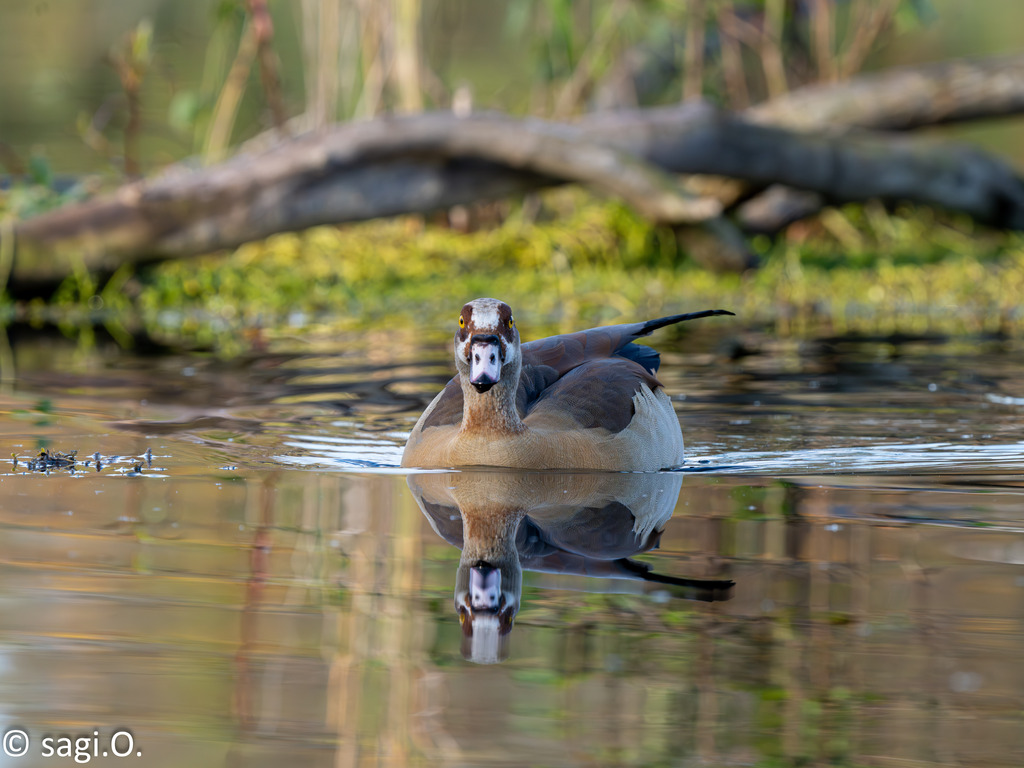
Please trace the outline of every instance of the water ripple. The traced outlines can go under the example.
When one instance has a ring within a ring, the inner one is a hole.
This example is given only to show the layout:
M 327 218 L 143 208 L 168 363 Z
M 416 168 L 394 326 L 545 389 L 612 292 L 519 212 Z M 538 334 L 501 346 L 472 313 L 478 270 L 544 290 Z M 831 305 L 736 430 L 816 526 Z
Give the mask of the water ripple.
M 686 469 L 729 473 L 755 473 L 796 474 L 877 472 L 896 473 L 910 471 L 942 472 L 999 469 L 1024 469 L 1024 440 L 1013 443 L 991 444 L 971 444 L 944 442 L 883 444 L 806 450 L 729 452 L 693 457 L 687 462 Z

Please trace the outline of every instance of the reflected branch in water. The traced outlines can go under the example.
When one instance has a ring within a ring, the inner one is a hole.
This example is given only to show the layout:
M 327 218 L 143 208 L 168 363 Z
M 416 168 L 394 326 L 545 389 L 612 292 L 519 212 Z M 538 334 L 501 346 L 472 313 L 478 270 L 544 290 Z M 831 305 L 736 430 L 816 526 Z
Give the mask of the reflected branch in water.
M 0 393 L 9 394 L 13 392 L 13 386 L 16 379 L 16 374 L 14 362 L 14 356 L 7 333 L 6 324 L 0 324 Z
M 681 578 L 653 572 L 648 564 L 630 559 L 657 546 L 662 530 L 674 511 L 683 479 L 680 473 L 568 473 L 479 470 L 472 471 L 414 474 L 407 478 L 413 497 L 437 534 L 462 551 L 456 577 L 454 600 L 463 633 L 462 656 L 477 663 L 497 663 L 508 657 L 508 639 L 521 602 L 523 570 L 616 579 L 633 579 L 669 588 L 673 597 L 706 601 L 727 600 L 731 595 L 732 581 Z

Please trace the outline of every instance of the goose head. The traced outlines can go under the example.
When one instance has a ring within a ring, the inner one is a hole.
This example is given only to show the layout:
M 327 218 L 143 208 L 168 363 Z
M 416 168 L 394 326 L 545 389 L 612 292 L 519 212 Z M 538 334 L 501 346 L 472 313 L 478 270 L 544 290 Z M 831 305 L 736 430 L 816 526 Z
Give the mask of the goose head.
M 496 387 L 500 390 L 515 392 L 521 367 L 520 339 L 511 308 L 506 303 L 490 298 L 479 298 L 465 304 L 460 314 L 454 340 L 454 353 L 456 366 L 463 384 L 463 390 L 484 394 Z
M 515 542 L 517 529 L 525 514 L 524 510 L 504 509 L 488 505 L 488 508 L 474 509 L 468 507 L 462 510 L 464 543 L 455 582 L 454 603 L 462 631 L 462 654 L 466 659 L 485 664 L 503 661 L 508 655 L 508 638 L 520 606 L 522 586 L 522 569 Z

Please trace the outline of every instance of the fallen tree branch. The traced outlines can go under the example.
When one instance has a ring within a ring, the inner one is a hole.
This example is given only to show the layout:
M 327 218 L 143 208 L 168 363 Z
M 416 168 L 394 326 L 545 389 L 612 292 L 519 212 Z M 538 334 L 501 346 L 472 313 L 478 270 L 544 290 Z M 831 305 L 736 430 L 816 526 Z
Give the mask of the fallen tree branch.
M 1018 115 L 1024 112 L 1024 55 L 1014 54 L 980 59 L 957 59 L 860 75 L 840 83 L 818 84 L 801 88 L 748 109 L 742 114 L 754 122 L 798 129 L 814 129 L 829 126 L 839 126 L 881 130 L 905 130 L 1008 115 Z
M 746 110 L 743 115 L 754 122 L 802 130 L 820 129 L 829 126 L 902 131 L 979 119 L 1022 114 L 1024 110 L 1024 55 L 1015 54 L 979 59 L 960 59 L 892 69 L 858 76 L 840 83 L 820 84 L 804 87 Z M 703 192 L 730 208 L 738 202 L 737 217 L 744 231 L 774 233 L 791 223 L 817 213 L 827 202 L 824 197 L 801 190 L 775 186 L 743 202 L 752 192 L 749 185 L 733 181 L 701 180 L 688 187 L 696 193 Z
M 485 199 L 498 198 L 564 182 L 580 182 L 624 199 L 653 220 L 672 224 L 704 222 L 717 216 L 720 207 L 713 201 L 689 196 L 672 175 L 611 144 L 590 142 L 574 127 L 540 121 L 521 121 L 494 114 L 460 119 L 446 112 L 403 118 L 390 118 L 338 126 L 325 134 L 310 134 L 253 155 L 241 155 L 215 167 L 196 172 L 177 167 L 155 179 L 125 186 L 112 195 L 62 209 L 19 223 L 16 234 L 18 246 L 12 280 L 51 281 L 69 273 L 72 262 L 109 272 L 128 258 L 142 261 L 190 255 L 230 247 L 277 233 L 328 223 L 342 223 L 413 212 L 426 212 Z
M 789 130 L 760 122 L 769 119 L 785 121 L 783 103 L 806 106 L 809 97 L 798 92 L 758 111 L 752 120 L 722 112 L 700 102 L 666 108 L 592 114 L 571 125 L 485 114 L 461 118 L 442 112 L 340 125 L 322 133 L 302 135 L 264 150 L 245 152 L 220 165 L 198 171 L 176 165 L 157 178 L 124 186 L 114 194 L 19 222 L 11 283 L 53 282 L 81 267 L 111 272 L 127 260 L 141 261 L 184 256 L 232 247 L 282 231 L 409 213 L 422 213 L 567 182 L 579 182 L 624 199 L 652 220 L 674 224 L 701 221 L 713 232 L 735 232 L 719 214 L 721 203 L 694 198 L 682 189 L 672 174 L 706 174 L 729 177 L 757 187 L 780 184 L 814 193 L 831 202 L 907 200 L 961 211 L 992 225 L 1024 230 L 1024 184 L 1007 165 L 979 150 L 866 132 Z M 923 102 L 903 111 L 902 126 L 929 119 L 964 119 L 981 111 L 1024 107 L 1024 56 L 955 68 L 962 83 L 976 82 L 985 70 L 1013 83 L 989 89 L 1003 96 L 970 100 L 966 86 L 956 88 L 956 107 L 928 110 Z M 840 99 L 817 111 L 841 122 Z M 862 110 L 861 123 L 880 122 L 884 109 L 869 119 Z

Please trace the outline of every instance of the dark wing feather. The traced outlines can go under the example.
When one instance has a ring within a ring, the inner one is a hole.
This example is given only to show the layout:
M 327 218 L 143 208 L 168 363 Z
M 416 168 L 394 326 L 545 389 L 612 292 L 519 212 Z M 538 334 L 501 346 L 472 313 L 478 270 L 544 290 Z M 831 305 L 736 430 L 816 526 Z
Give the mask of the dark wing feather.
M 632 399 L 643 381 L 653 388 L 659 384 L 652 374 L 635 362 L 620 357 L 588 361 L 574 368 L 541 392 L 538 398 L 528 406 L 525 420 L 528 425 L 541 426 L 548 417 L 561 423 L 567 415 L 583 429 L 600 427 L 616 433 L 628 426 L 634 415 Z
M 434 528 L 441 537 L 450 544 L 462 549 L 463 544 L 463 523 L 460 509 L 454 504 L 446 504 L 427 501 L 421 497 L 416 498 L 426 516 L 432 520 Z
M 631 343 L 659 328 L 693 319 L 716 315 L 730 315 L 734 313 L 723 310 L 708 310 L 699 312 L 675 315 L 642 322 L 600 327 L 583 331 L 540 339 L 522 345 L 524 364 L 548 365 L 562 375 L 586 361 L 611 357 L 617 355 L 635 361 L 652 373 L 657 371 L 660 358 L 655 350 Z
M 555 369 L 546 365 L 524 365 L 521 371 L 516 401 L 517 409 L 521 418 L 525 417 L 537 400 L 554 384 L 558 381 L 560 373 Z
M 619 501 L 612 501 L 605 505 L 582 507 L 555 515 L 548 515 L 546 509 L 531 510 L 530 514 L 546 541 L 560 550 L 600 560 L 613 560 L 630 556 L 651 548 L 657 542 L 658 534 L 652 534 L 645 540 L 639 540 L 635 532 L 636 519 L 631 509 Z
M 422 424 L 422 428 L 443 426 L 461 423 L 463 412 L 463 397 L 459 377 L 455 376 L 448 383 L 443 390 L 437 403 L 433 410 Z
M 617 354 L 639 364 L 646 370 L 653 374 L 657 372 L 660 366 L 660 355 L 658 351 L 649 346 L 630 343 L 619 349 Z

